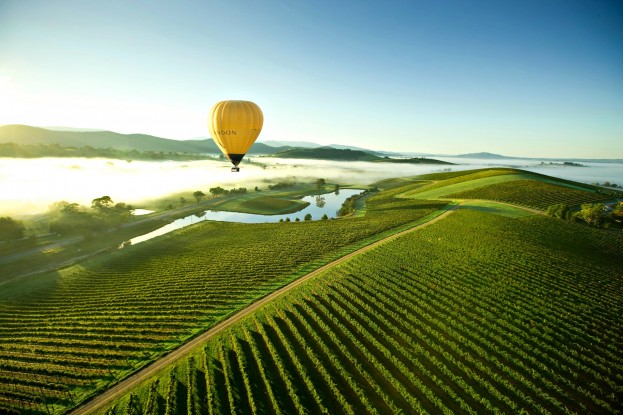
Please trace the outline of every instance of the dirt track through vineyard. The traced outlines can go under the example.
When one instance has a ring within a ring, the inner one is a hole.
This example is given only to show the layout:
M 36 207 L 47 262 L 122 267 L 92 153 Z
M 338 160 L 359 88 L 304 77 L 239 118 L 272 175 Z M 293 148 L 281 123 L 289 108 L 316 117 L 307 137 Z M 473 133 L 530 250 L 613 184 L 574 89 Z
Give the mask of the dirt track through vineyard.
M 96 396 L 82 405 L 74 409 L 70 414 L 75 415 L 90 414 L 100 409 L 114 400 L 122 396 L 131 389 L 171 363 L 191 352 L 196 347 L 210 339 L 220 332 L 231 326 L 279 296 L 304 283 L 308 280 L 348 259 L 367 251 L 375 248 L 379 245 L 429 225 L 444 218 L 453 212 L 460 205 L 454 205 L 443 213 L 426 222 L 389 236 L 371 244 L 361 248 L 331 262 L 303 276 L 243 309 L 166 355 L 131 375 L 111 388 Z

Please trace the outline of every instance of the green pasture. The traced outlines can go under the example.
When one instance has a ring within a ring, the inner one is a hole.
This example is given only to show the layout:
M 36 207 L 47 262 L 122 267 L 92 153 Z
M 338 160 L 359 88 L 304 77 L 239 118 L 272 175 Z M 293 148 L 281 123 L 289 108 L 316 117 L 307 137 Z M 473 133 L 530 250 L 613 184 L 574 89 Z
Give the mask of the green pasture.
M 295 212 L 304 209 L 308 204 L 300 200 L 302 197 L 312 193 L 316 190 L 310 186 L 304 186 L 286 192 L 282 191 L 274 191 L 248 192 L 234 197 L 226 196 L 222 198 L 222 202 L 219 202 L 210 208 L 216 210 L 258 214 L 282 214 Z
M 310 204 L 309 202 L 305 202 L 272 197 L 268 196 L 262 196 L 247 200 L 240 204 L 242 207 L 247 209 L 251 212 L 265 214 L 271 214 L 292 213 L 301 210 Z

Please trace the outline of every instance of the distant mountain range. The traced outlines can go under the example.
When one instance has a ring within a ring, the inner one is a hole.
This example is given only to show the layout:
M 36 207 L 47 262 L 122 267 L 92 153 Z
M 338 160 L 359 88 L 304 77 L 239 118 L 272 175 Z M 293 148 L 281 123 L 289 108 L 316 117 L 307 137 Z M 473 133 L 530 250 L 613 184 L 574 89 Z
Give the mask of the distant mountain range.
M 143 134 L 123 134 L 101 130 L 55 126 L 44 128 L 22 125 L 6 125 L 0 127 L 0 143 L 11 143 L 30 145 L 44 144 L 49 145 L 57 144 L 63 147 L 79 147 L 110 148 L 126 151 L 135 150 L 143 152 L 205 154 L 220 154 L 220 150 L 211 138 L 200 137 L 192 140 L 176 140 Z M 268 140 L 255 142 L 247 154 L 254 155 L 270 155 L 293 149 L 307 149 L 328 148 L 364 152 L 368 154 L 360 158 L 364 159 L 370 155 L 382 158 L 388 156 L 401 158 L 414 156 L 411 160 L 417 160 L 423 157 L 453 157 L 479 159 L 516 159 L 546 161 L 568 161 L 579 162 L 583 161 L 604 162 L 623 162 L 621 159 L 546 158 L 514 157 L 486 152 L 471 153 L 456 155 L 447 155 L 416 153 L 401 153 L 371 150 L 359 147 L 334 144 L 326 146 L 311 142 L 283 141 Z M 353 158 L 353 154 L 344 153 L 339 156 L 343 159 Z M 282 156 L 294 158 L 297 152 L 285 153 Z M 314 153 L 307 153 L 306 158 Z
M 29 145 L 44 144 L 57 144 L 63 147 L 77 147 L 112 148 L 125 151 L 129 150 L 161 152 L 220 154 L 220 150 L 211 138 L 198 138 L 191 140 L 175 140 L 143 134 L 122 134 L 109 131 L 73 128 L 69 127 L 51 127 L 45 128 L 22 125 L 6 125 L 0 127 L 0 143 L 6 143 L 10 142 Z M 253 144 L 248 154 L 274 154 L 292 148 L 313 148 L 324 147 L 319 144 L 308 142 L 284 141 L 258 141 Z M 376 155 L 385 154 L 361 148 L 338 145 L 332 145 L 333 148 L 358 150 L 363 151 Z
M 11 142 L 19 144 L 28 144 L 32 145 L 41 144 L 57 144 L 64 147 L 83 147 L 88 146 L 96 148 L 113 148 L 119 150 L 135 150 L 144 152 L 149 151 L 167 153 L 171 152 L 182 153 L 197 153 L 220 154 L 220 151 L 212 139 L 180 141 L 142 134 L 122 134 L 109 131 L 75 131 L 68 128 L 53 130 L 23 125 L 7 125 L 0 127 L 0 143 L 6 143 Z M 255 143 L 248 154 L 271 154 L 286 149 L 286 147 L 274 147 L 261 143 Z

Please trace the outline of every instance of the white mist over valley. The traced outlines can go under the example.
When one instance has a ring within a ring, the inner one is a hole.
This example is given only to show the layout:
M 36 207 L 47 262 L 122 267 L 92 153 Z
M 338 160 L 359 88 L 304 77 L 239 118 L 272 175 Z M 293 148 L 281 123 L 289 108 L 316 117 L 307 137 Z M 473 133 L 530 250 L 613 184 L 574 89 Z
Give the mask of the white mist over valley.
M 116 202 L 132 203 L 136 208 L 143 201 L 182 192 L 200 190 L 207 194 L 210 187 L 220 186 L 225 188 L 245 187 L 251 191 L 256 185 L 261 189 L 279 180 L 295 180 L 302 181 L 323 178 L 330 182 L 338 182 L 343 185 L 364 185 L 391 177 L 410 176 L 446 170 L 462 170 L 498 166 L 517 167 L 557 177 L 588 183 L 602 183 L 607 181 L 623 185 L 623 163 L 582 163 L 584 167 L 563 166 L 532 160 L 507 159 L 489 160 L 450 158 L 440 158 L 460 165 L 414 165 L 406 164 L 283 159 L 263 157 L 251 157 L 252 163 L 245 159 L 239 173 L 232 173 L 228 162 L 212 160 L 192 161 L 131 161 L 106 159 L 70 158 L 0 159 L 0 215 L 26 215 L 45 212 L 51 204 L 62 200 L 87 205 L 95 198 L 108 195 Z

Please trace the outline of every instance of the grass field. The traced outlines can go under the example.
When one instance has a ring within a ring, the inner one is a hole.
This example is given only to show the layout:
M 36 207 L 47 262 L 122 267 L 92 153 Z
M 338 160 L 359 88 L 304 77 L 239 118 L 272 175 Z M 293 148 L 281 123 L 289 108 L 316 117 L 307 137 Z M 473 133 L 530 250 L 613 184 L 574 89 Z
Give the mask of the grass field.
M 310 203 L 267 196 L 262 196 L 242 202 L 241 206 L 249 210 L 249 212 L 264 214 L 287 213 L 295 212 L 301 210 L 306 207 Z
M 623 283 L 619 265 L 623 259 L 623 235 L 609 235 L 602 231 L 541 216 L 514 218 L 462 209 L 442 221 L 363 254 L 335 268 L 251 316 L 181 362 L 157 375 L 114 404 L 116 414 L 141 413 L 380 413 L 617 413 L 623 396 L 623 326 L 619 317 L 623 312 Z

